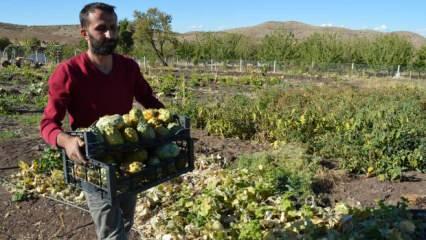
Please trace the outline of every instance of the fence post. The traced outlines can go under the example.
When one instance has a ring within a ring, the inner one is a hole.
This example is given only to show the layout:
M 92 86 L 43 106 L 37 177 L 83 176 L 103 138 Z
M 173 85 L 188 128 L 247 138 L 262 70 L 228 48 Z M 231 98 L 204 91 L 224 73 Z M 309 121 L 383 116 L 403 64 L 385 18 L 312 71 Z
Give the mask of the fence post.
M 242 59 L 240 57 L 240 69 L 239 70 L 241 74 L 242 71 Z
M 273 73 L 276 73 L 276 60 L 274 60 L 273 65 Z
M 400 78 L 400 65 L 399 64 L 397 68 L 397 72 L 394 77 L 395 78 Z
M 353 74 L 354 68 L 354 63 L 352 61 L 351 68 L 351 76 Z
M 211 58 L 210 66 L 210 70 L 213 71 L 213 60 Z
M 143 56 L 143 66 L 145 72 L 146 70 L 146 58 L 147 57 Z

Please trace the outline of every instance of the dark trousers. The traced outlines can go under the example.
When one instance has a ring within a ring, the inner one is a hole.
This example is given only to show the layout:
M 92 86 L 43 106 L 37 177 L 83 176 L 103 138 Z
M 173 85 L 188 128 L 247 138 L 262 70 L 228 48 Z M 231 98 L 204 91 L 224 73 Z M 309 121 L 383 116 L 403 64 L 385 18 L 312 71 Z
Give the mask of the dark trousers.
M 93 220 L 95 224 L 98 239 L 102 240 L 106 239 L 111 240 L 127 240 L 130 231 L 134 221 L 134 217 L 136 202 L 136 194 L 126 194 L 121 197 L 112 205 L 95 194 L 85 192 L 86 200 Z

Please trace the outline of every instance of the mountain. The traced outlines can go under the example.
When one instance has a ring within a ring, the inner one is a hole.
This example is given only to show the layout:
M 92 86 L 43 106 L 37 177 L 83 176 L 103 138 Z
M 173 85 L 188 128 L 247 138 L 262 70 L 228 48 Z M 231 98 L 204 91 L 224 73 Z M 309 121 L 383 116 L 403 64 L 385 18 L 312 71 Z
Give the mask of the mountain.
M 345 39 L 356 37 L 374 38 L 388 33 L 370 30 L 355 30 L 339 27 L 323 27 L 306 24 L 294 21 L 281 22 L 275 21 L 270 21 L 258 25 L 224 30 L 218 32 L 214 32 L 214 34 L 232 33 L 238 33 L 247 36 L 255 41 L 257 41 L 264 37 L 265 35 L 270 34 L 274 31 L 286 31 L 291 32 L 299 39 L 303 39 L 316 32 L 323 33 L 334 33 Z M 81 38 L 79 32 L 79 25 L 62 25 L 40 26 L 30 26 L 5 23 L 0 23 L 0 37 L 7 37 L 13 41 L 27 39 L 33 37 L 46 41 L 56 41 L 60 43 L 77 44 Z M 426 44 L 426 38 L 416 33 L 404 31 L 397 32 L 391 32 L 404 37 L 411 41 L 416 48 Z M 178 33 L 180 39 L 193 40 L 198 32 L 188 32 L 183 34 Z
M 14 42 L 35 37 L 41 40 L 46 41 L 55 41 L 61 43 L 74 44 L 78 43 L 81 37 L 80 36 L 79 25 L 60 25 L 38 26 L 32 26 L 20 25 L 5 23 L 0 23 L 0 37 L 5 37 L 9 38 L 13 42 Z
M 370 30 L 355 30 L 339 27 L 327 27 L 315 26 L 294 21 L 280 22 L 274 21 L 270 21 L 258 25 L 224 30 L 220 32 L 215 32 L 215 34 L 226 33 L 236 33 L 244 35 L 256 41 L 261 39 L 268 34 L 270 34 L 275 31 L 279 31 L 292 32 L 297 39 L 305 39 L 315 32 L 322 33 L 333 33 L 338 35 L 345 39 L 356 37 L 364 37 L 372 39 L 385 34 L 391 34 L 388 32 L 382 32 Z M 416 33 L 404 31 L 400 31 L 398 32 L 391 32 L 391 33 L 396 34 L 408 39 L 416 48 L 426 44 L 426 38 Z M 189 32 L 183 34 L 182 39 L 193 40 L 198 32 Z

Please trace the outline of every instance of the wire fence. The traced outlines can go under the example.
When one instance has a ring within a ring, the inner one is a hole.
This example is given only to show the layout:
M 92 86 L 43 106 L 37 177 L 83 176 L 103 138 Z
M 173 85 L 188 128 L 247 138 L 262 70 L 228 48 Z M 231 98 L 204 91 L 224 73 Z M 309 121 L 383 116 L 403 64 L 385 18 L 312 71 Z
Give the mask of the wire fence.
M 245 60 L 219 61 L 212 60 L 197 63 L 175 59 L 172 61 L 167 61 L 169 67 L 181 70 L 190 70 L 194 71 L 219 73 L 223 72 L 234 73 L 241 73 L 243 74 L 257 72 L 267 74 L 292 74 L 296 75 L 303 74 L 318 74 L 327 73 L 341 75 L 355 75 L 373 77 L 389 77 L 396 78 L 419 79 L 426 79 L 426 69 L 416 69 L 401 65 L 390 66 L 361 64 L 351 63 L 318 63 L 312 62 L 309 64 L 297 62 L 285 61 L 261 61 Z M 154 69 L 164 67 L 160 62 L 149 61 L 145 59 L 136 59 L 143 71 L 148 72 Z

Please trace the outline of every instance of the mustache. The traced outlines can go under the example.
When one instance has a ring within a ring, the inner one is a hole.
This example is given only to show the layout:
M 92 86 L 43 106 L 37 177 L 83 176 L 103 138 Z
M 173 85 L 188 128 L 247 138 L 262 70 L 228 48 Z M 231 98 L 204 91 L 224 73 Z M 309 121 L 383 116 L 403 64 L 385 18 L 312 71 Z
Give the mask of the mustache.
M 109 44 L 107 45 L 116 44 L 118 42 L 118 38 L 115 38 L 111 39 L 105 39 L 102 44 Z
M 117 44 L 119 39 L 117 38 L 119 37 L 111 38 L 107 38 L 103 39 L 103 41 L 96 40 L 90 33 L 89 36 L 89 37 L 91 41 L 94 45 L 100 46 L 109 45 Z
M 115 48 L 116 48 L 118 41 L 117 39 L 107 39 L 105 40 L 100 42 L 94 41 L 92 43 L 92 49 L 93 53 L 101 55 L 108 55 L 113 53 Z

